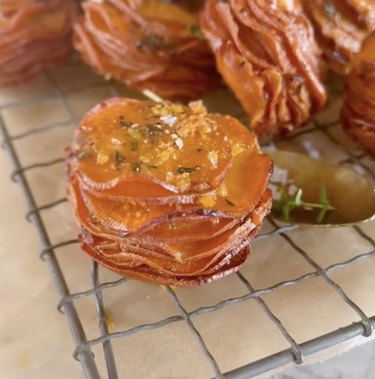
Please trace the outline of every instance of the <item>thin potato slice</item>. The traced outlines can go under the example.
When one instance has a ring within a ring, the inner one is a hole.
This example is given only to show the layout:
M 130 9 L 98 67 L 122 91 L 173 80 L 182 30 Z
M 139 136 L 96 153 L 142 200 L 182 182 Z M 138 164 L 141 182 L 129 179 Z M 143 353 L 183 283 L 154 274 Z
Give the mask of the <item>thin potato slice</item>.
M 102 256 L 98 256 L 92 248 L 85 243 L 82 243 L 82 249 L 94 259 L 109 269 L 116 272 L 121 275 L 131 278 L 155 283 L 162 284 L 166 284 L 178 286 L 189 286 L 200 285 L 214 281 L 238 271 L 248 256 L 248 249 L 244 249 L 236 255 L 217 272 L 206 275 L 200 275 L 189 277 L 173 276 L 169 276 L 162 274 L 157 270 L 153 270 L 146 266 L 133 263 L 133 267 L 124 267 L 110 260 L 106 260 Z
M 182 194 L 212 190 L 218 187 L 223 181 L 227 171 L 235 156 L 245 151 L 259 151 L 255 138 L 236 120 L 230 117 L 215 115 L 207 115 L 202 107 L 193 108 L 167 103 L 156 103 L 145 101 L 114 98 L 102 103 L 91 111 L 81 122 L 76 134 L 72 154 L 72 170 L 78 172 L 87 186 L 99 190 L 113 188 L 121 182 L 131 185 L 134 180 L 138 182 L 154 182 L 173 193 Z

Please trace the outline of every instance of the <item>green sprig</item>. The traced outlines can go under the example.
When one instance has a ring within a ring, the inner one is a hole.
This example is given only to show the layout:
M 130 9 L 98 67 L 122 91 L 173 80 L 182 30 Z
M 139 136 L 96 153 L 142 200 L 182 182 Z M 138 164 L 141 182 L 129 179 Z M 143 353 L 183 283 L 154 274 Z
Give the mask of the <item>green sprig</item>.
M 273 202 L 273 209 L 281 212 L 285 221 L 289 221 L 291 212 L 298 208 L 308 210 L 319 209 L 320 211 L 317 217 L 316 222 L 319 224 L 323 222 L 328 212 L 335 209 L 329 201 L 326 187 L 322 184 L 319 189 L 319 203 L 314 203 L 306 202 L 302 200 L 303 191 L 300 187 L 294 195 L 288 195 L 284 188 L 281 189 L 280 194 L 280 199 Z

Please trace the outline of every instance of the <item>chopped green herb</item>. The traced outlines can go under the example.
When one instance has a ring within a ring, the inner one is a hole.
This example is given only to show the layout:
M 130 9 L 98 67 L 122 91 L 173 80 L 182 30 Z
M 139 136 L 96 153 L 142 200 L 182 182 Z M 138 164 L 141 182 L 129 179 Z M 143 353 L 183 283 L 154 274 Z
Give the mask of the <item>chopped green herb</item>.
M 322 184 L 321 183 L 319 190 L 319 199 L 321 203 L 321 204 L 325 205 L 329 205 L 329 201 L 327 195 L 327 191 L 326 187 Z
M 141 170 L 141 164 L 138 162 L 134 162 L 136 163 L 132 163 L 132 171 L 135 172 L 140 172 Z
M 79 160 L 87 158 L 91 156 L 93 151 L 92 150 L 91 148 L 86 148 L 88 149 L 82 150 L 80 151 L 75 153 L 75 157 Z
M 198 166 L 194 166 L 196 167 L 179 167 L 177 170 L 177 174 L 191 173 L 196 171 L 199 170 L 200 167 Z
M 300 94 L 302 89 L 303 81 L 303 80 L 300 76 L 289 74 L 291 75 L 287 75 L 287 80 L 289 81 L 291 89 L 293 89 L 295 94 Z
M 317 217 L 317 222 L 318 224 L 322 223 L 328 211 L 328 209 L 326 208 L 322 208 Z
M 117 170 L 119 169 L 121 165 L 125 160 L 126 159 L 122 154 L 117 151 L 115 153 L 115 166 Z
M 133 138 L 137 140 L 141 139 L 142 137 L 140 130 L 137 128 L 129 128 L 128 130 L 128 134 Z
M 131 146 L 131 151 L 136 151 L 138 148 L 138 141 L 134 140 L 132 140 L 130 144 Z
M 153 144 L 155 141 L 157 135 L 163 134 L 163 130 L 153 125 L 145 125 L 145 127 L 146 137 L 151 144 Z
M 300 187 L 296 192 L 294 200 L 296 205 L 297 206 L 301 206 L 302 202 L 302 197 L 303 191 Z
M 158 133 L 163 133 L 163 130 L 160 128 L 156 126 L 152 125 L 145 125 L 146 130 L 151 133 L 155 132 Z
M 204 37 L 201 31 L 201 30 L 198 25 L 194 24 L 189 27 L 188 32 L 189 36 L 200 39 L 204 40 Z
M 230 206 L 235 207 L 236 205 L 228 199 L 225 199 L 225 202 Z
M 159 166 L 148 164 L 146 164 L 147 167 L 151 169 L 157 169 L 158 167 Z
M 175 43 L 173 41 L 164 39 L 164 38 L 155 34 L 150 34 L 139 40 L 136 42 L 136 46 L 145 50 L 154 50 L 158 49 L 169 50 L 173 49 L 175 47 Z
M 127 129 L 131 127 L 131 123 L 128 123 L 123 120 L 123 117 L 122 119 L 120 116 L 119 121 L 120 128 L 125 129 Z

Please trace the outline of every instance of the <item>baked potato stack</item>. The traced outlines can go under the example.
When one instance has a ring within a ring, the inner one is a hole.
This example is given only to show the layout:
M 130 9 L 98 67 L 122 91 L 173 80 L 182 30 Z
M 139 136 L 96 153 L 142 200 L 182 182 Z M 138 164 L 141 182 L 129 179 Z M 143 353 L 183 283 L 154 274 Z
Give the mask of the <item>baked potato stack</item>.
M 255 136 L 233 117 L 207 113 L 201 103 L 191 103 L 188 107 L 167 102 L 159 103 L 148 101 L 113 98 L 98 105 L 84 117 L 77 129 L 72 147 L 67 150 L 68 174 L 68 197 L 73 205 L 76 219 L 81 229 L 80 239 L 84 250 L 95 260 L 117 273 L 134 278 L 160 283 L 180 286 L 206 283 L 238 270 L 248 255 L 250 241 L 254 238 L 264 217 L 268 214 L 271 204 L 271 192 L 266 189 L 271 168 L 271 162 L 268 156 L 261 154 Z
M 84 15 L 75 26 L 75 47 L 80 53 L 84 61 L 108 79 L 113 78 L 136 90 L 148 89 L 154 91 L 164 98 L 171 100 L 178 99 L 183 100 L 200 98 L 202 94 L 218 85 L 220 80 L 215 68 L 215 63 L 208 46 L 199 33 L 197 14 L 174 4 L 161 1 L 141 0 L 136 1 L 124 0 L 109 0 L 101 2 L 90 0 L 82 4 Z
M 225 2 L 218 0 L 207 0 L 200 22 L 203 33 L 209 42 L 216 58 L 217 68 L 250 117 L 252 128 L 262 140 L 267 140 L 278 134 L 288 132 L 305 123 L 313 113 L 322 108 L 326 100 L 326 95 L 324 87 L 320 80 L 323 75 L 320 52 L 314 38 L 313 28 L 304 13 L 299 2 L 294 1 L 252 0 L 229 0 Z
M 5 0 L 0 3 L 0 85 L 4 86 L 21 84 L 29 81 L 45 68 L 63 62 L 72 51 L 72 23 L 77 10 L 77 3 L 72 0 L 47 0 L 43 1 L 31 0 L 15 0 L 11 1 Z
M 324 58 L 331 70 L 339 75 L 346 75 L 350 72 L 352 58 L 355 53 L 359 52 L 363 41 L 375 27 L 375 0 L 302 0 L 303 6 L 315 29 L 316 38 L 324 53 Z
M 352 70 L 349 75 L 346 87 L 344 93 L 344 103 L 342 113 L 342 118 L 343 126 L 350 135 L 361 144 L 373 155 L 375 155 L 375 33 L 372 33 L 365 41 L 359 54 L 354 57 Z

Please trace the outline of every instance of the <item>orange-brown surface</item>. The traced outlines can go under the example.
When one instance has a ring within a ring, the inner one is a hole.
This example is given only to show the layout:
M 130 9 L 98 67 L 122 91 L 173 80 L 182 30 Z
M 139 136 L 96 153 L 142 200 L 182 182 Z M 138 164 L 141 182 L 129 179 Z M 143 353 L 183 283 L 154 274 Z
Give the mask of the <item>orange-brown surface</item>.
M 343 126 L 350 135 L 361 144 L 370 152 L 375 156 L 375 32 L 368 37 L 364 43 L 361 51 L 353 58 L 353 68 L 349 75 L 344 94 L 344 103 L 342 113 Z
M 263 139 L 268 139 L 277 134 L 290 131 L 306 122 L 312 113 L 320 109 L 325 103 L 326 97 L 325 90 L 320 80 L 322 76 L 322 69 L 320 61 L 320 52 L 315 41 L 312 27 L 298 3 L 293 2 L 291 7 L 282 1 L 277 2 L 266 0 L 231 0 L 224 2 L 217 0 L 208 0 L 201 15 L 201 24 L 202 32 L 208 40 L 215 55 L 218 69 L 250 117 L 252 126 L 257 134 Z
M 371 31 L 375 29 L 375 0 L 302 0 L 303 5 L 307 15 L 313 23 L 317 40 L 324 53 L 324 58 L 331 70 L 340 75 L 345 75 L 349 73 L 353 56 L 356 53 L 360 50 L 362 42 Z
M 121 274 L 141 279 L 178 285 L 188 285 L 204 283 L 238 270 L 248 254 L 249 245 L 271 205 L 271 192 L 266 189 L 271 168 L 271 162 L 268 156 L 261 154 L 254 135 L 234 118 L 207 113 L 198 102 L 187 106 L 117 98 L 113 98 L 99 104 L 83 118 L 77 129 L 72 147 L 67 150 L 68 182 L 68 196 L 73 206 L 76 219 L 81 229 L 81 241 L 84 250 L 103 265 Z
M 75 1 L 69 0 L 53 0 L 40 2 L 28 0 L 6 1 L 0 3 L 0 85 L 5 86 L 25 83 L 32 79 L 45 68 L 54 65 L 61 63 L 72 53 L 72 23 L 77 11 L 77 5 Z
M 140 1 L 118 0 L 109 0 L 101 3 L 90 1 L 83 2 L 84 17 L 75 25 L 75 47 L 80 53 L 84 61 L 105 77 L 117 80 L 136 90 L 150 89 L 167 99 L 196 99 L 209 90 L 216 87 L 220 81 L 216 71 L 213 57 L 206 43 L 199 34 L 197 14 L 175 4 L 158 1 L 144 0 Z

